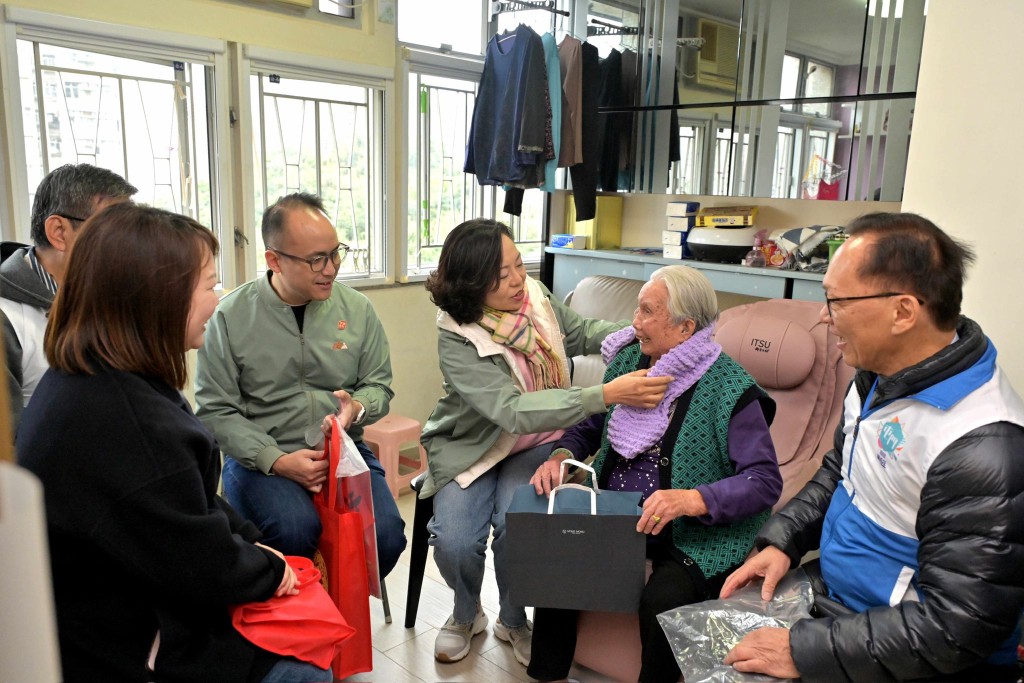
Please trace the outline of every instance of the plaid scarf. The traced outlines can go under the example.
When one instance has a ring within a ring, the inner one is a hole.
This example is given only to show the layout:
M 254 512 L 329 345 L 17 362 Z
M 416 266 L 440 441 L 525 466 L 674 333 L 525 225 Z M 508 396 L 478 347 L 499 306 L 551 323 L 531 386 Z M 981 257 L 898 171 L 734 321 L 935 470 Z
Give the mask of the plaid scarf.
M 515 312 L 508 312 L 484 306 L 484 313 L 478 324 L 490 332 L 492 340 L 523 353 L 527 360 L 532 371 L 535 390 L 558 388 L 567 388 L 564 377 L 562 361 L 557 356 L 548 342 L 540 335 L 528 313 L 530 306 L 530 294 L 526 291 L 521 308 Z

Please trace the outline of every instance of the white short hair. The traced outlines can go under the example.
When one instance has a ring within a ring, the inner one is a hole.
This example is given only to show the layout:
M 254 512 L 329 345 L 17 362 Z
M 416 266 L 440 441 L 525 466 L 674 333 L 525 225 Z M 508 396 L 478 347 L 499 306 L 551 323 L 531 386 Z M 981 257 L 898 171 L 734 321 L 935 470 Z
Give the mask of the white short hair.
M 665 282 L 668 294 L 668 308 L 674 324 L 680 324 L 687 320 L 694 320 L 696 332 L 712 324 L 718 319 L 718 309 L 717 296 L 713 286 L 706 276 L 696 269 L 682 265 L 673 265 L 660 268 L 652 273 L 648 280 Z

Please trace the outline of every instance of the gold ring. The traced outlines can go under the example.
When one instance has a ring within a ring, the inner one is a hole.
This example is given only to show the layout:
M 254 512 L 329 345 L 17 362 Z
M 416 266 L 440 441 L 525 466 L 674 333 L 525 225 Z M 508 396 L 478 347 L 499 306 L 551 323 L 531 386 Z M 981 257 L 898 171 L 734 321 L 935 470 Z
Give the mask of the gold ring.
M 661 523 L 660 522 L 662 518 L 659 516 L 655 515 L 650 518 L 654 521 L 655 524 Z

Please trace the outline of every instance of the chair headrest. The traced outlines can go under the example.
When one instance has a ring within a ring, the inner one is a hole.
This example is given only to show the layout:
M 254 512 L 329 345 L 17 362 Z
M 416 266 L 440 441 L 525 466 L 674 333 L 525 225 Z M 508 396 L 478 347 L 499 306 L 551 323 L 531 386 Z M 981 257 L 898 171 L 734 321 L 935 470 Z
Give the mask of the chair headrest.
M 716 341 L 722 345 L 724 351 L 742 365 L 764 389 L 790 389 L 799 385 L 808 377 L 815 360 L 815 341 L 808 331 L 792 321 L 755 314 L 736 317 L 720 325 L 716 333 Z
M 631 319 L 637 305 L 637 296 L 645 282 L 610 276 L 589 276 L 582 279 L 566 301 L 567 305 L 583 317 L 614 321 Z

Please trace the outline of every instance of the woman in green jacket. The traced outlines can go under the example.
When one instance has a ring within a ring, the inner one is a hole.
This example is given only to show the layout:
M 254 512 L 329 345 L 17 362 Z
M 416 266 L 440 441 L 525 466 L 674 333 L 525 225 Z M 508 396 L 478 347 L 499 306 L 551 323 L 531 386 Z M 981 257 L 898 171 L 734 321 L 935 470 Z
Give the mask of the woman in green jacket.
M 435 640 L 435 658 L 443 663 L 461 660 L 470 652 L 471 637 L 483 631 L 488 621 L 479 604 L 487 541 L 493 527 L 493 549 L 500 607 L 494 635 L 512 645 L 516 659 L 526 666 L 530 659 L 532 625 L 526 618 L 525 607 L 508 603 L 504 560 L 504 516 L 516 486 L 527 483 L 564 429 L 615 404 L 652 408 L 660 402 L 670 378 L 648 378 L 644 370 L 624 375 L 602 386 L 570 387 L 568 357 L 596 352 L 606 335 L 621 328 L 623 324 L 584 319 L 556 300 L 544 286 L 528 277 L 508 226 L 478 218 L 457 226 L 445 240 L 437 270 L 431 274 L 426 286 L 439 310 L 437 321 L 439 358 L 446 392 L 425 425 L 422 440 L 428 454 L 429 473 L 420 495 L 434 498 L 434 516 L 429 525 L 436 564 L 455 595 L 454 612 Z

